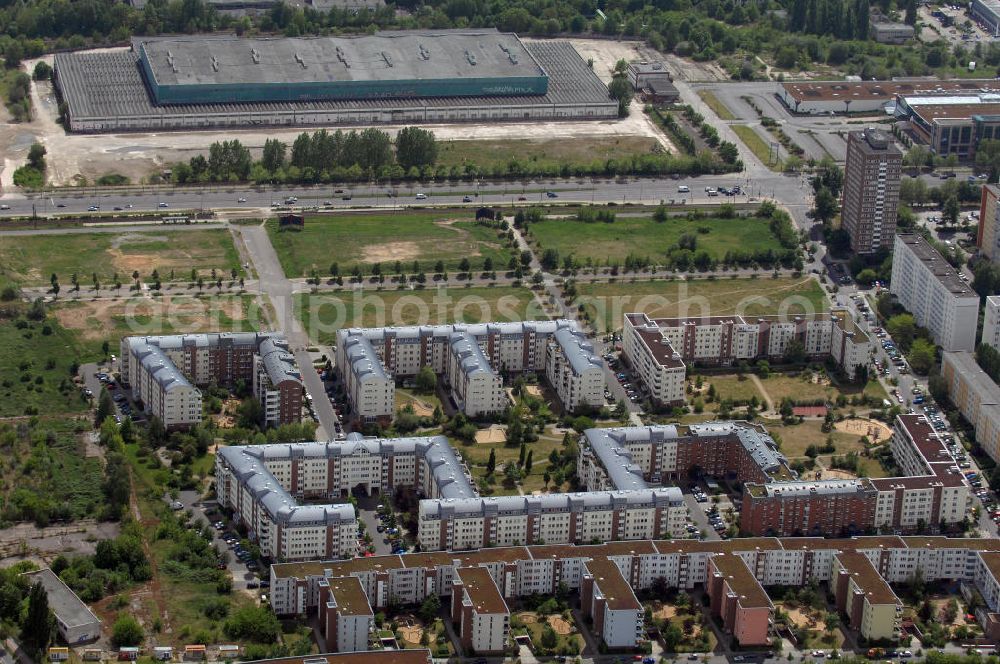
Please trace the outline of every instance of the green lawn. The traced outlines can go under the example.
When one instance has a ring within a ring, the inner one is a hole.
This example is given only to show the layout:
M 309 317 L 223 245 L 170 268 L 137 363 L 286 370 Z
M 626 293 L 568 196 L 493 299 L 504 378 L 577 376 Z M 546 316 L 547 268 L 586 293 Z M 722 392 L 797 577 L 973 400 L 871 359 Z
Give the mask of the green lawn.
M 762 380 L 764 387 L 776 405 L 787 397 L 800 402 L 824 399 L 830 402 L 835 402 L 838 395 L 843 394 L 849 398 L 863 392 L 884 398 L 884 392 L 876 380 L 870 383 L 862 390 L 861 386 L 852 385 L 834 386 L 827 381 L 817 382 L 811 379 L 811 375 L 804 373 L 795 377 L 787 375 L 774 374 Z
M 663 317 L 742 314 L 748 316 L 775 314 L 780 311 L 790 314 L 812 311 L 825 311 L 830 307 L 827 298 L 819 283 L 808 277 L 774 279 L 763 275 L 755 279 L 748 278 L 732 279 L 727 278 L 665 281 L 632 282 L 630 278 L 618 278 L 612 283 L 577 283 L 578 301 L 599 325 L 604 324 L 601 331 L 621 329 L 624 313 L 643 312 L 653 317 Z
M 431 287 L 421 290 L 371 290 L 321 294 L 296 294 L 295 299 L 296 313 L 313 342 L 329 344 L 334 342 L 336 331 L 344 327 L 372 327 L 426 324 L 442 324 L 454 322 L 477 323 L 487 321 L 543 320 L 548 318 L 530 290 L 523 288 L 504 287 L 440 288 Z
M 22 317 L 17 320 L 0 320 L 0 417 L 5 417 L 38 413 L 43 415 L 60 413 L 79 412 L 89 407 L 79 388 L 73 386 L 70 365 L 82 356 L 81 348 L 74 335 L 51 317 L 43 322 L 28 321 Z
M 711 90 L 699 90 L 698 95 L 707 106 L 723 121 L 735 120 L 737 118 Z
M 438 141 L 438 165 L 462 167 L 466 164 L 474 164 L 480 169 L 505 166 L 513 160 L 543 164 L 589 164 L 595 161 L 605 161 L 609 159 L 622 159 L 633 155 L 650 154 L 659 144 L 654 138 L 629 136 L 613 137 L 590 136 L 565 139 L 509 140 L 466 140 Z
M 66 300 L 53 307 L 53 314 L 69 332 L 77 337 L 84 359 L 94 359 L 100 356 L 102 342 L 108 340 L 114 353 L 121 337 L 132 335 L 255 331 L 261 329 L 263 316 L 255 297 L 250 295 L 205 295 L 198 297 L 192 294 L 178 294 L 152 298 L 130 298 L 118 300 Z
M 655 223 L 651 217 L 618 217 L 614 223 L 587 223 L 565 219 L 550 219 L 532 224 L 528 230 L 544 249 L 556 249 L 562 257 L 573 255 L 578 263 L 590 259 L 599 264 L 620 263 L 630 254 L 662 261 L 668 250 L 676 245 L 682 234 L 693 234 L 697 239 L 697 248 L 706 250 L 714 258 L 722 260 L 729 251 L 751 251 L 781 250 L 780 244 L 771 231 L 768 220 L 758 218 L 704 219 L 671 218 L 663 223 Z
M 731 125 L 731 127 L 740 139 L 757 157 L 765 165 L 773 170 L 778 171 L 782 170 L 780 160 L 775 161 L 771 153 L 771 149 L 768 143 L 751 127 L 744 125 Z
M 279 232 L 276 220 L 267 221 L 266 228 L 286 275 L 290 277 L 308 276 L 314 268 L 322 276 L 328 275 L 332 263 L 337 263 L 341 274 L 347 274 L 354 265 L 369 266 L 378 262 L 386 273 L 392 273 L 396 260 L 408 272 L 412 271 L 413 261 L 420 261 L 420 270 L 431 273 L 437 260 L 443 261 L 447 270 L 456 270 L 462 258 L 468 258 L 473 269 L 481 269 L 485 258 L 492 258 L 496 270 L 505 270 L 512 253 L 498 236 L 498 229 L 477 224 L 474 219 L 475 210 L 468 209 L 426 212 L 360 213 L 307 216 L 303 230 Z
M 727 399 L 737 402 L 749 401 L 755 395 L 759 402 L 763 402 L 763 396 L 756 387 L 755 382 L 748 377 L 741 381 L 737 375 L 723 375 L 713 376 L 704 376 L 703 383 L 706 390 L 708 385 L 714 385 L 716 390 L 717 398 L 714 404 Z
M 104 288 L 110 287 L 115 273 L 126 287 L 134 271 L 138 271 L 144 280 L 148 280 L 154 270 L 158 270 L 162 281 L 168 281 L 172 272 L 179 281 L 189 279 L 192 268 L 208 280 L 212 269 L 225 279 L 234 268 L 241 272 L 241 264 L 229 230 L 192 228 L 184 231 L 157 230 L 121 233 L 90 233 L 55 235 L 7 237 L 0 243 L 0 275 L 24 285 L 48 284 L 53 273 L 57 275 L 63 294 L 71 288 L 71 274 L 77 273 L 82 287 L 90 288 L 94 272 Z
M 811 444 L 821 448 L 825 443 L 828 437 L 832 437 L 836 448 L 835 454 L 842 455 L 850 451 L 862 452 L 864 448 L 860 441 L 861 436 L 835 430 L 827 434 L 821 430 L 822 420 L 805 420 L 801 424 L 783 425 L 775 421 L 765 421 L 765 426 L 770 433 L 779 435 L 782 441 L 781 450 L 786 456 L 793 460 L 805 456 L 805 451 Z

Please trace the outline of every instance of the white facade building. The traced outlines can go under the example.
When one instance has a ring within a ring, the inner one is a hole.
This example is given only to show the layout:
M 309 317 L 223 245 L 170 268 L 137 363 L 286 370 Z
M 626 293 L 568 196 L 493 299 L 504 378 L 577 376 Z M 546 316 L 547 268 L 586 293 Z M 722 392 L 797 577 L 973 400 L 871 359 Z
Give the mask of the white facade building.
M 502 373 L 546 373 L 565 409 L 572 410 L 582 404 L 603 405 L 604 375 L 592 370 L 603 365 L 584 338 L 575 321 L 560 320 L 385 328 L 343 329 L 338 332 L 336 365 L 347 386 L 348 397 L 356 415 L 360 421 L 388 423 L 394 412 L 394 379 L 414 377 L 425 365 L 443 379 L 460 410 L 472 416 L 502 411 L 508 405 L 502 389 Z
M 935 342 L 946 351 L 975 350 L 978 322 L 979 296 L 959 276 L 958 272 L 921 236 L 913 234 L 897 234 L 895 241 L 890 292 L 897 297 L 901 305 L 914 316 L 916 323 L 930 331 Z
M 986 297 L 984 324 L 981 343 L 989 345 L 995 349 L 1000 350 L 1000 296 L 994 295 Z

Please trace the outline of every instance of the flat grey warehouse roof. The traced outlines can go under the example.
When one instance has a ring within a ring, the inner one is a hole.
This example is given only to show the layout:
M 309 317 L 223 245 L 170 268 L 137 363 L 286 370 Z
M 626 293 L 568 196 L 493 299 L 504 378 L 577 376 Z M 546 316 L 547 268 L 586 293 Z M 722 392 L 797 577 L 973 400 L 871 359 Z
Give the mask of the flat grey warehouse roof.
M 186 37 L 132 40 L 135 52 L 145 51 L 157 82 L 162 85 L 244 84 L 280 84 L 290 82 L 366 81 L 432 79 L 530 77 L 544 76 L 545 72 L 516 35 L 491 31 L 456 30 L 432 32 L 382 32 L 372 36 L 258 39 Z
M 401 99 L 333 100 L 302 102 L 269 102 L 210 104 L 156 105 L 148 92 L 137 61 L 137 54 L 129 50 L 84 51 L 55 54 L 56 81 L 74 122 L 100 121 L 116 128 L 138 129 L 143 126 L 172 128 L 171 120 L 179 116 L 205 117 L 204 126 L 256 126 L 249 118 L 264 114 L 324 112 L 407 112 L 413 109 L 494 109 L 498 106 L 537 107 L 553 106 L 570 108 L 589 105 L 607 107 L 610 114 L 616 114 L 616 102 L 608 98 L 608 90 L 571 45 L 563 41 L 539 41 L 524 45 L 549 76 L 547 94 L 506 97 L 448 97 Z M 220 113 L 227 117 L 214 119 Z
M 33 572 L 28 572 L 24 574 L 32 584 L 40 581 L 47 594 L 49 604 L 58 621 L 68 629 L 101 622 L 96 616 L 78 596 L 49 568 L 44 568 Z

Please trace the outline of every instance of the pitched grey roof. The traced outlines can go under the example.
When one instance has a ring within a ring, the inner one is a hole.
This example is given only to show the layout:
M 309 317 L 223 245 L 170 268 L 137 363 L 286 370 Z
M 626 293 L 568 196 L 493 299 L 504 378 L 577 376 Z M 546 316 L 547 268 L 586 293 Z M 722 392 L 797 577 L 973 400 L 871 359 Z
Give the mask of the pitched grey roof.
M 351 331 L 350 335 L 340 341 L 343 346 L 353 373 L 360 381 L 370 376 L 385 380 L 389 379 L 381 360 L 372 345 L 368 337 L 355 331 Z
M 604 510 L 617 506 L 679 507 L 684 504 L 683 495 L 680 489 L 676 487 L 618 491 L 597 491 L 557 494 L 479 497 L 458 499 L 430 499 L 420 501 L 419 510 L 421 518 L 437 518 L 532 514 L 540 514 L 548 512 L 580 512 Z
M 568 326 L 562 326 L 554 333 L 554 337 L 568 363 L 576 375 L 580 375 L 589 370 L 595 369 L 603 370 L 603 364 L 601 360 L 594 352 L 594 347 L 583 332 L 574 326 Z
M 276 385 L 287 380 L 291 380 L 302 384 L 301 374 L 298 369 L 294 355 L 290 352 L 287 341 L 282 337 L 270 337 L 262 341 L 258 350 L 271 383 Z
M 194 387 L 158 346 L 148 343 L 135 348 L 134 353 L 150 376 L 159 384 L 164 391 L 169 391 L 182 387 Z
M 474 337 L 469 332 L 454 332 L 449 338 L 452 352 L 459 361 L 459 366 L 466 375 L 481 373 L 495 375 L 493 368 Z

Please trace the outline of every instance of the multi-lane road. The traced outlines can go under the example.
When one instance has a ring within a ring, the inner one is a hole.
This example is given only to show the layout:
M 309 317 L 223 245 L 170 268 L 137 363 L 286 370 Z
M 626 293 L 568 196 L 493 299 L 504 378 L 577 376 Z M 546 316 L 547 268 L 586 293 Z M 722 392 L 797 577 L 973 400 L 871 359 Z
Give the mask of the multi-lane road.
M 723 175 L 684 176 L 679 179 L 634 177 L 545 179 L 503 182 L 468 182 L 302 186 L 217 186 L 122 190 L 93 188 L 67 189 L 41 194 L 7 194 L 0 199 L 0 216 L 79 214 L 98 208 L 100 213 L 151 211 L 157 212 L 215 210 L 236 214 L 245 211 L 248 216 L 259 215 L 291 197 L 299 199 L 292 207 L 325 207 L 329 209 L 346 209 L 354 207 L 380 207 L 390 210 L 419 205 L 450 205 L 457 204 L 503 206 L 537 203 L 637 203 L 656 204 L 660 202 L 719 203 L 732 202 L 732 198 L 722 196 L 708 197 L 704 188 L 740 186 L 746 194 L 735 199 L 739 203 L 752 199 L 775 199 L 783 201 L 794 211 L 801 211 L 803 220 L 808 206 L 805 196 L 809 187 L 802 176 L 773 174 L 754 179 L 743 172 Z M 680 191 L 685 185 L 691 192 Z

